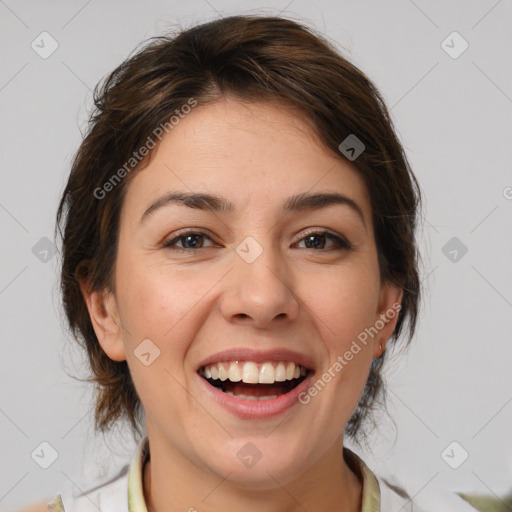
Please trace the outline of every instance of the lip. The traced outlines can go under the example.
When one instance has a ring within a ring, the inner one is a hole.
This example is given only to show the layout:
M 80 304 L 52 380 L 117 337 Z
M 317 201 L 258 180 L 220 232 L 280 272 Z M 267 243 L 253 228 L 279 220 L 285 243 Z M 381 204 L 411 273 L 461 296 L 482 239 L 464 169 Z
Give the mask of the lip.
M 201 383 L 207 396 L 222 407 L 222 408 L 240 419 L 249 420 L 265 419 L 277 416 L 286 412 L 299 404 L 298 396 L 309 388 L 314 372 L 310 371 L 304 380 L 297 386 L 287 393 L 272 399 L 257 401 L 252 401 L 238 398 L 225 393 L 219 389 L 209 384 L 206 379 L 197 374 L 197 377 Z
M 272 362 L 293 362 L 303 366 L 310 371 L 314 370 L 314 364 L 311 358 L 298 352 L 287 349 L 275 349 L 262 351 L 249 348 L 237 348 L 220 351 L 214 354 L 201 361 L 196 370 L 197 372 L 204 366 L 215 363 L 233 361 L 249 361 L 257 363 Z

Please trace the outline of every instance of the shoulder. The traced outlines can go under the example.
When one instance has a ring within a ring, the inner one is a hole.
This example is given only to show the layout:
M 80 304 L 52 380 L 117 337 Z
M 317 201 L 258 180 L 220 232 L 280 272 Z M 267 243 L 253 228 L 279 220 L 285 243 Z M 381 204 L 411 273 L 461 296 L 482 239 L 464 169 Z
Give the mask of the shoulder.
M 424 482 L 419 485 L 411 476 L 412 472 L 402 473 L 400 478 L 388 471 L 370 469 L 361 457 L 350 450 L 344 449 L 344 453 L 348 461 L 356 462 L 364 481 L 363 512 L 369 512 L 375 510 L 381 510 L 385 511 L 398 510 L 405 512 L 474 512 L 478 510 L 457 493 L 433 486 L 427 486 Z
M 124 466 L 119 473 L 110 479 L 87 486 L 80 491 L 74 485 L 66 488 L 45 505 L 39 503 L 29 508 L 18 512 L 97 512 L 99 508 L 103 512 L 128 512 L 128 470 L 129 466 Z
M 376 475 L 379 485 L 381 497 L 381 510 L 392 510 L 398 506 L 401 511 L 428 512 L 475 512 L 480 509 L 474 508 L 469 502 L 458 494 L 441 488 L 437 488 L 433 487 L 420 494 L 419 492 L 412 492 L 411 489 L 401 483 L 393 476 Z
M 80 481 L 69 486 L 56 495 L 51 502 L 42 507 L 37 503 L 38 508 L 24 510 L 19 512 L 74 512 L 123 512 L 129 512 L 129 502 L 144 505 L 141 481 L 141 472 L 145 462 L 149 456 L 149 445 L 147 435 L 139 443 L 130 462 L 124 465 L 113 477 L 95 477 L 91 478 L 91 474 L 86 471 L 88 475 L 86 483 Z M 139 509 L 144 510 L 142 505 Z
M 41 502 L 34 503 L 19 510 L 18 512 L 46 512 L 50 511 L 53 512 L 53 511 L 57 512 L 59 510 L 54 508 L 48 508 L 50 507 L 50 503 L 45 501 L 41 501 Z M 58 496 L 51 501 L 51 503 L 54 503 L 56 499 L 57 501 Z

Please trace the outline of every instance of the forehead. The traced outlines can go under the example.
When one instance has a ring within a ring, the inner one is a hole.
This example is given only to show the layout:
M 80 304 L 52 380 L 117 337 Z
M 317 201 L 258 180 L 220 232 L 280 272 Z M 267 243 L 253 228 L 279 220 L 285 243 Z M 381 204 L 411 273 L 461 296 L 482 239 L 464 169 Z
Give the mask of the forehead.
M 163 137 L 148 166 L 136 174 L 130 182 L 123 207 L 123 214 L 133 222 L 143 214 L 149 203 L 166 192 L 173 191 L 214 193 L 228 199 L 233 206 L 233 213 L 239 215 L 254 209 L 271 211 L 282 207 L 284 198 L 303 193 L 328 192 L 339 192 L 355 200 L 368 218 L 371 210 L 364 182 L 353 165 L 341 156 L 335 155 L 321 143 L 307 120 L 287 107 L 267 102 L 244 102 L 237 99 L 227 98 L 208 105 L 199 105 L 183 116 L 170 132 Z

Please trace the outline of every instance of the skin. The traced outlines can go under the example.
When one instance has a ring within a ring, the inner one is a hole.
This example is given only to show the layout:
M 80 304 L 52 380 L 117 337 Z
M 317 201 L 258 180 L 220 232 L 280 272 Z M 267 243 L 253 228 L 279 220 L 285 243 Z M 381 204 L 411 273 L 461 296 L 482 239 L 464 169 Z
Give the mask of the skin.
M 401 298 L 401 289 L 381 282 L 367 189 L 352 164 L 321 145 L 308 123 L 276 103 L 246 103 L 229 96 L 211 105 L 195 107 L 162 141 L 147 167 L 134 176 L 128 187 L 121 214 L 118 254 L 115 269 L 115 292 L 88 292 L 84 282 L 82 288 L 99 343 L 112 360 L 126 360 L 145 411 L 151 458 L 144 471 L 144 491 L 149 511 L 218 510 L 314 511 L 327 510 L 360 511 L 362 484 L 342 458 L 343 431 L 363 391 L 373 357 L 380 356 L 395 327 L 397 315 L 306 405 L 296 405 L 290 413 L 262 420 L 242 420 L 207 398 L 196 371 L 201 360 L 218 351 L 242 346 L 265 350 L 286 347 L 311 356 L 318 376 L 327 370 L 365 328 L 370 327 Z M 235 213 L 211 212 L 171 204 L 140 220 L 147 207 L 164 193 L 173 190 L 219 194 L 236 206 Z M 351 208 L 341 205 L 286 215 L 281 209 L 286 197 L 300 193 L 339 192 L 353 199 L 363 211 L 364 223 Z M 206 237 L 196 239 L 197 252 L 181 253 L 176 249 L 193 246 L 182 239 L 173 249 L 162 246 L 185 227 L 207 232 Z M 160 348 L 160 356 L 148 367 L 135 358 L 134 351 L 143 339 L 149 339 Z M 263 254 L 249 264 L 236 253 L 236 247 L 249 235 L 263 247 Z M 339 248 L 335 240 L 318 238 L 318 246 L 307 245 L 304 236 L 324 229 L 343 236 L 353 245 L 353 250 Z M 248 441 L 257 446 L 263 457 L 250 469 L 239 461 L 236 454 Z

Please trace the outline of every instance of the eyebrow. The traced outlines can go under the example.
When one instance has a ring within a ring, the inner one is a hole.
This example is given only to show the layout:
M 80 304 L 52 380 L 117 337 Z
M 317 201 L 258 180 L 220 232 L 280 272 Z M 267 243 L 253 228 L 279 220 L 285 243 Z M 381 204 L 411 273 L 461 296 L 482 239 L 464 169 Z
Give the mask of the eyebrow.
M 191 208 L 214 212 L 227 213 L 235 212 L 235 205 L 223 197 L 217 195 L 202 193 L 191 193 L 174 191 L 165 194 L 149 205 L 141 217 L 140 222 L 157 210 L 169 205 L 175 204 Z M 340 193 L 327 192 L 313 194 L 303 193 L 289 197 L 285 202 L 283 206 L 283 211 L 290 213 L 321 209 L 334 205 L 340 205 L 348 207 L 354 211 L 359 217 L 366 229 L 366 224 L 363 212 L 360 206 L 352 199 Z

